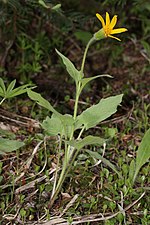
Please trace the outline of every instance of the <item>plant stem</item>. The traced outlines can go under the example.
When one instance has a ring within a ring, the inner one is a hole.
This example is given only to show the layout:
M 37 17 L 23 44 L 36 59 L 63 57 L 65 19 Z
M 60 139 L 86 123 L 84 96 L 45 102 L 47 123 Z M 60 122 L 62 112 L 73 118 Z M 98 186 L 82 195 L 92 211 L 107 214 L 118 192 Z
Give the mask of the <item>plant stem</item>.
M 75 121 L 77 114 L 78 103 L 80 90 L 81 84 L 81 80 L 80 82 L 79 80 L 78 85 L 76 92 L 76 96 L 74 108 L 74 116 L 73 117 Z
M 60 159 L 60 154 L 62 143 L 62 137 L 60 137 L 58 151 L 59 151 L 58 154 L 58 158 L 57 163 L 55 176 L 54 181 L 52 192 L 51 196 L 52 195 L 53 196 L 55 192 L 57 179 L 59 167 Z
M 3 98 L 0 103 L 0 106 L 5 100 L 5 98 Z
M 83 73 L 85 62 L 86 57 L 87 53 L 88 50 L 90 45 L 95 41 L 95 39 L 93 36 L 89 41 L 85 49 L 85 50 L 82 62 L 81 68 L 81 72 L 83 75 Z
M 48 207 L 51 208 L 53 204 L 56 199 L 56 198 L 60 191 L 63 183 L 65 179 L 67 174 L 66 175 L 66 170 L 67 166 L 65 162 L 64 163 L 59 179 L 55 190 L 56 191 L 52 194 L 54 195 L 51 195 L 50 203 Z
M 82 61 L 81 68 L 81 73 L 83 74 L 84 67 L 85 65 L 85 61 L 87 54 L 88 50 L 90 46 L 95 40 L 95 39 L 96 38 L 92 37 L 87 44 L 86 48 L 85 49 Z M 81 82 L 80 80 L 78 83 L 78 85 L 76 89 L 76 96 L 74 110 L 74 121 L 76 118 L 77 114 L 78 102 L 80 94 Z
M 64 181 L 69 172 L 78 153 L 78 150 L 73 149 L 70 155 L 71 146 L 69 144 L 67 148 L 65 145 L 65 155 L 64 162 L 62 168 L 62 172 L 61 170 L 60 176 L 58 180 L 57 187 L 56 184 L 56 179 L 54 186 L 50 201 L 49 208 L 51 208 L 54 202 L 62 187 Z M 79 98 L 81 91 L 81 80 L 79 80 L 76 86 L 76 95 L 74 109 L 74 114 L 73 116 L 75 122 L 77 115 L 78 104 Z M 85 49 L 81 66 L 81 72 L 83 76 L 83 73 L 85 62 L 86 57 L 87 53 L 88 50 L 90 45 L 94 42 L 94 37 L 92 37 L 89 41 Z M 75 129 L 73 125 L 72 129 L 72 133 L 71 131 L 70 138 L 68 139 L 72 140 L 74 133 Z M 80 138 L 85 128 L 86 127 L 83 127 L 80 132 L 78 136 L 78 140 Z

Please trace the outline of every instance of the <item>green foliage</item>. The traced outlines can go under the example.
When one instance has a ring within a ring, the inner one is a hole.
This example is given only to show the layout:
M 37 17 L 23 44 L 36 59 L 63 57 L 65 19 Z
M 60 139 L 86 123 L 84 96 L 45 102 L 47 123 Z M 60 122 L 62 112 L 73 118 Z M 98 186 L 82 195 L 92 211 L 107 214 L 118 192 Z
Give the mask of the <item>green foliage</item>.
M 78 150 L 79 150 L 86 146 L 91 145 L 95 145 L 100 146 L 104 144 L 105 142 L 105 140 L 99 137 L 94 136 L 90 135 L 87 136 L 81 140 L 78 140 L 74 141 L 76 140 L 69 141 L 69 143 L 70 145 Z
M 20 141 L 15 140 L 11 140 L 3 138 L 0 137 L 0 154 L 4 154 L 3 155 L 5 154 L 16 150 L 19 149 L 19 148 L 24 146 L 24 143 Z
M 33 91 L 29 89 L 28 88 L 27 93 L 29 97 L 30 98 L 38 103 L 38 104 L 47 109 L 51 112 L 56 113 L 58 115 L 59 114 L 47 100 L 43 98 L 40 94 Z
M 137 153 L 135 163 L 135 171 L 133 181 L 134 182 L 138 173 L 139 173 L 139 171 L 143 165 L 147 162 L 148 162 L 148 161 L 150 157 L 150 129 L 148 129 L 144 136 L 140 145 L 137 151 Z
M 99 103 L 89 108 L 82 112 L 82 114 L 77 117 L 78 122 L 81 126 L 82 123 L 86 128 L 87 129 L 94 127 L 99 123 L 104 120 L 111 116 L 113 114 L 117 111 L 117 106 L 121 103 L 123 95 L 121 94 L 122 95 L 113 96 L 105 99 L 101 99 Z
M 87 153 L 92 157 L 96 159 L 100 160 L 106 165 L 112 169 L 119 177 L 120 178 L 122 179 L 123 178 L 121 174 L 117 169 L 115 166 L 116 165 L 114 165 L 109 161 L 111 160 L 108 160 L 103 157 L 97 152 L 92 151 L 90 150 L 86 150 Z
M 6 99 L 14 97 L 22 94 L 26 92 L 27 91 L 27 87 L 28 89 L 31 85 L 29 84 L 23 85 L 16 88 L 14 88 L 16 83 L 16 80 L 14 80 L 9 84 L 7 88 L 6 87 L 2 78 L 0 78 L 0 97 L 4 98 L 2 100 L 2 102 Z
M 101 77 L 107 77 L 111 78 L 113 77 L 107 74 L 102 74 L 104 75 L 97 75 L 92 77 L 84 78 L 81 80 L 81 84 L 80 93 L 85 86 L 87 84 L 91 81 Z
M 47 135 L 51 136 L 55 136 L 63 133 L 63 127 L 60 119 L 56 116 L 55 117 L 55 113 L 54 115 L 53 113 L 51 118 L 47 116 L 46 118 L 41 125 L 42 125 L 42 127 L 45 131 Z
M 82 76 L 81 77 L 80 71 L 78 71 L 70 60 L 62 54 L 56 49 L 57 54 L 62 58 L 63 62 L 66 67 L 67 71 L 71 77 L 75 80 L 77 86 L 79 80 L 81 80 Z
M 0 14 L 2 19 L 0 20 L 1 30 L 1 36 L 0 43 L 1 47 L 0 60 L 2 59 L 1 70 L 9 73 L 13 71 L 20 79 L 24 83 L 31 81 L 34 74 L 42 73 L 43 65 L 47 62 L 49 66 L 51 64 L 51 60 L 46 60 L 49 58 L 49 54 L 51 50 L 62 42 L 61 38 L 58 39 L 57 31 L 52 35 L 47 33 L 46 29 L 44 27 L 46 23 L 49 24 L 53 23 L 53 18 L 55 17 L 54 21 L 56 21 L 56 17 L 62 17 L 61 21 L 64 21 L 63 14 L 61 14 L 60 4 L 51 3 L 46 1 L 39 1 L 35 0 L 27 1 L 7 0 L 9 1 L 0 1 Z M 11 58 L 11 63 L 9 63 L 9 67 L 4 67 Z M 56 35 L 58 40 L 56 44 Z
M 0 97 L 2 97 L 2 99 L 0 103 L 0 105 L 7 99 L 12 98 L 16 96 L 20 95 L 26 92 L 28 87 L 29 90 L 31 89 L 29 88 L 31 85 L 29 84 L 23 85 L 16 88 L 15 89 L 16 80 L 14 80 L 6 87 L 2 78 L 0 78 Z M 18 149 L 23 146 L 24 146 L 24 143 L 16 140 L 12 140 L 5 138 L 0 137 L 0 154 L 4 154 L 10 152 L 11 152 Z
M 47 116 L 47 118 L 43 121 L 42 125 L 41 123 L 43 129 L 45 130 L 46 134 L 52 136 L 61 135 L 62 137 L 65 136 L 70 137 L 70 136 L 72 129 L 72 128 L 74 121 L 71 115 L 62 115 L 58 117 L 57 114 L 52 114 L 51 118 Z

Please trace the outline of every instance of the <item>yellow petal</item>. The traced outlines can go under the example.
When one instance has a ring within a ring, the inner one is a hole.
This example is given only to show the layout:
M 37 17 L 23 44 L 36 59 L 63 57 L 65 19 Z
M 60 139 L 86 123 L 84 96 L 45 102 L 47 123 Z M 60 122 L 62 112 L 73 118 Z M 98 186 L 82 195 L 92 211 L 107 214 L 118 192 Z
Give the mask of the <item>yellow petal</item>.
M 119 41 L 122 41 L 120 39 L 114 36 L 110 35 L 107 36 L 110 37 Z
M 106 26 L 109 26 L 110 24 L 110 17 L 108 12 L 106 12 Z
M 101 21 L 102 25 L 102 27 L 105 27 L 105 23 L 103 18 L 100 14 L 96 13 L 97 18 Z
M 113 29 L 111 32 L 111 34 L 116 34 L 121 33 L 127 31 L 127 29 L 125 28 L 116 28 L 118 29 Z
M 110 28 L 113 29 L 117 22 L 117 15 L 115 15 L 112 19 L 110 24 Z

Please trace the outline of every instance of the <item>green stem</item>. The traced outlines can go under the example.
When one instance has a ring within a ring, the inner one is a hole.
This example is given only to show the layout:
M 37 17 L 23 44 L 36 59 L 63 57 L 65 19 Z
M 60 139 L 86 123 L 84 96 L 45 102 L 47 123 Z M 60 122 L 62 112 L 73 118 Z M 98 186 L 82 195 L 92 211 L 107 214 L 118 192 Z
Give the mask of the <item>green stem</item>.
M 81 73 L 83 76 L 84 65 L 85 67 L 85 61 L 87 54 L 88 50 L 90 46 L 95 40 L 95 39 L 96 38 L 92 37 L 87 44 L 85 49 L 82 61 L 81 68 Z M 81 91 L 80 88 L 81 90 L 81 81 L 79 81 L 77 85 L 76 96 L 74 110 L 74 119 L 76 119 L 77 114 L 78 102 Z
M 83 75 L 83 73 L 85 62 L 86 57 L 87 53 L 88 50 L 90 45 L 95 41 L 95 39 L 93 36 L 89 41 L 85 49 L 85 50 L 82 62 L 81 68 L 81 72 Z
M 3 98 L 0 103 L 0 106 L 5 100 L 5 98 Z
M 55 191 L 53 192 L 52 193 L 49 208 L 51 208 L 54 202 L 62 187 L 64 181 L 69 172 L 78 153 L 78 150 L 73 149 L 72 153 L 70 155 L 70 151 L 71 147 L 69 144 L 67 149 L 65 146 L 65 157 L 64 161 L 58 182 L 56 188 L 52 189 Z M 74 114 L 73 116 L 74 120 L 75 120 L 77 116 L 78 104 L 79 98 L 81 91 L 81 81 L 78 81 L 76 88 L 76 95 L 74 109 Z M 83 76 L 83 73 L 85 62 L 86 57 L 89 47 L 94 41 L 95 40 L 93 36 L 88 43 L 85 49 L 81 66 L 81 72 Z M 70 140 L 72 140 L 74 133 L 74 127 L 73 125 L 72 131 L 70 136 Z M 80 138 L 84 130 L 84 127 L 83 127 L 79 134 L 78 139 Z
M 79 140 L 85 128 L 84 126 L 83 126 L 77 138 L 77 140 Z
M 55 176 L 54 181 L 52 192 L 52 197 L 53 195 L 54 194 L 56 189 L 56 185 L 58 173 L 60 160 L 60 154 L 62 143 L 62 137 L 60 137 L 59 145 L 58 150 L 59 151 L 58 154 L 58 158 L 57 163 Z
M 78 85 L 76 92 L 76 96 L 74 108 L 74 117 L 73 115 L 74 121 L 76 119 L 78 106 L 79 95 L 81 84 L 81 80 L 80 82 L 79 80 Z
M 66 175 L 66 171 L 67 165 L 63 165 L 63 167 L 58 181 L 57 186 L 54 193 L 53 194 L 52 196 L 51 194 L 50 205 L 49 203 L 49 208 L 51 208 L 53 204 L 56 199 L 56 198 L 60 191 L 63 183 L 65 179 L 67 174 Z

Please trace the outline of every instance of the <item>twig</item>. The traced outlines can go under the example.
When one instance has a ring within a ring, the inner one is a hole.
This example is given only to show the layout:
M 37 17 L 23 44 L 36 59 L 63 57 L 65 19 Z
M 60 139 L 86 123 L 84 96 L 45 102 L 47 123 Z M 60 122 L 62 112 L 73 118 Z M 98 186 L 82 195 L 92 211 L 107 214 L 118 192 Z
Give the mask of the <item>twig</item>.
M 30 166 L 34 157 L 34 156 L 38 150 L 39 146 L 43 143 L 43 140 L 39 142 L 34 149 L 31 156 L 28 160 L 25 166 L 25 169 L 29 169 Z
M 62 217 L 62 216 L 74 203 L 78 197 L 80 195 L 76 194 L 66 206 L 62 213 L 61 212 L 60 217 Z

